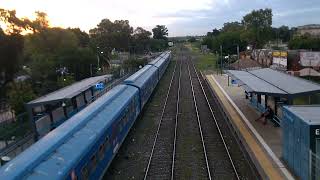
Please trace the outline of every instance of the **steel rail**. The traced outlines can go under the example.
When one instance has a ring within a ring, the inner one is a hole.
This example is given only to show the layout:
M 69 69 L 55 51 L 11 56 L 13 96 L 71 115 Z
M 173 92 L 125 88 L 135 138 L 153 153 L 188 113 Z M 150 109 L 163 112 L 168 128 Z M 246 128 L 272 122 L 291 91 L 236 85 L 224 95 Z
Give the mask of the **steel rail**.
M 181 61 L 179 77 L 178 82 L 178 93 L 176 107 L 175 125 L 174 132 L 174 138 L 173 151 L 172 158 L 171 175 L 171 180 L 175 179 L 174 178 L 174 173 L 175 161 L 176 147 L 177 133 L 178 119 L 179 109 L 180 95 L 181 81 L 181 77 L 182 61 Z
M 226 151 L 230 162 L 231 162 L 233 169 L 234 172 L 238 180 L 240 180 L 240 178 L 236 168 L 234 164 L 234 162 L 229 151 L 224 138 L 220 129 L 220 127 L 213 112 L 212 108 L 210 104 L 207 96 L 204 89 L 200 79 L 197 71 L 193 63 L 191 62 L 193 66 L 194 72 L 195 70 L 196 75 L 201 87 L 203 93 L 207 102 L 207 104 L 210 110 L 212 116 L 214 120 L 214 122 L 217 128 L 222 141 L 224 145 L 224 147 Z
M 201 124 L 200 119 L 198 108 L 195 95 L 194 88 L 190 72 L 189 64 L 187 61 L 188 68 L 189 78 L 192 91 L 193 99 L 194 104 L 196 113 L 197 119 L 200 135 L 201 138 L 203 151 L 206 163 L 206 166 L 209 180 L 211 180 L 212 179 L 209 165 L 207 154 L 207 152 L 204 139 L 203 135 L 202 128 Z
M 162 109 L 161 117 L 158 125 L 157 130 L 155 135 L 153 144 L 151 152 L 148 160 L 148 164 L 147 164 L 145 173 L 144 178 L 144 180 L 146 180 L 150 167 L 154 152 L 157 141 L 159 134 L 160 129 L 164 115 L 166 107 L 167 107 L 167 103 L 170 92 L 172 85 L 174 77 L 176 71 L 177 63 L 178 63 L 176 60 L 176 62 L 173 73 L 172 74 L 169 87 L 168 88 L 165 100 L 164 105 Z

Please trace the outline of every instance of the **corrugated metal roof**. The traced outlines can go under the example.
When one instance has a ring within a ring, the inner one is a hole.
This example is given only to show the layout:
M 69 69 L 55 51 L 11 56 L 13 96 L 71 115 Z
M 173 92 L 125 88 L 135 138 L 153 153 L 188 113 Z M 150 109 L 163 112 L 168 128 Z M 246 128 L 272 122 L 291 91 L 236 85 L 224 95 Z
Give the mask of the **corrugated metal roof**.
M 65 99 L 69 99 L 77 95 L 86 90 L 97 83 L 105 80 L 112 77 L 112 75 L 108 74 L 106 75 L 98 76 L 85 79 L 68 86 L 38 98 L 27 103 L 30 104 L 41 103 L 58 100 Z
M 286 95 L 299 95 L 311 93 L 320 92 L 320 85 L 312 82 L 296 77 L 268 68 L 259 69 L 250 71 L 239 71 L 229 70 L 226 72 L 234 78 L 238 79 L 251 89 L 253 92 L 260 93 Z
M 293 113 L 308 124 L 313 125 L 320 125 L 320 105 L 298 105 L 294 106 L 286 106 L 284 107 Z
M 281 94 L 286 95 L 287 93 L 269 83 L 260 79 L 257 77 L 245 71 L 239 71 L 229 70 L 228 72 L 232 74 L 233 77 L 241 81 L 245 87 L 247 91 L 251 92 L 257 92 L 273 94 Z
M 254 70 L 248 72 L 260 78 L 265 81 L 266 81 L 275 86 L 285 91 L 289 94 L 296 94 L 300 93 L 316 91 L 320 91 L 320 85 L 304 79 L 289 75 L 290 74 L 283 73 L 279 71 L 273 70 L 269 68 L 263 68 L 265 69 Z

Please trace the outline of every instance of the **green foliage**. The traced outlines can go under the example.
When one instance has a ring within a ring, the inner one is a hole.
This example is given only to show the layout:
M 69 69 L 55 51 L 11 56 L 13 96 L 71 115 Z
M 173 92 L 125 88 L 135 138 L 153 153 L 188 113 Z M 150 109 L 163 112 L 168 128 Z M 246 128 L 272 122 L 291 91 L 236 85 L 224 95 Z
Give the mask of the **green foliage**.
M 150 47 L 152 51 L 162 51 L 167 48 L 168 44 L 167 46 L 167 41 L 162 39 L 151 39 L 150 42 Z
M 220 46 L 222 46 L 223 53 L 224 55 L 231 54 L 236 54 L 237 52 L 237 45 L 239 45 L 240 50 L 244 50 L 246 48 L 247 44 L 245 41 L 241 40 L 241 32 L 239 31 L 235 31 L 233 32 L 230 31 L 226 32 L 222 32 L 216 37 L 205 37 L 203 42 L 201 43 L 207 45 L 207 47 L 213 51 L 213 52 L 217 52 L 220 53 Z
M 290 40 L 288 45 L 290 49 L 305 49 L 309 50 L 318 51 L 320 50 L 320 38 L 318 37 L 314 37 L 306 35 L 302 36 L 300 36 L 294 37 L 294 38 Z
M 212 32 L 208 32 L 207 35 L 209 37 L 215 36 L 215 37 L 219 35 L 220 31 L 219 30 L 215 28 L 215 29 L 212 30 Z
M 124 61 L 123 66 L 124 68 L 131 69 L 139 69 L 137 68 L 142 67 L 148 63 L 147 59 L 131 59 Z
M 195 42 L 196 42 L 196 38 L 195 37 L 191 37 L 188 41 L 192 43 Z
M 3 33 L 0 33 L 0 63 L 0 73 L 2 73 L 2 75 L 0 75 L 0 87 L 8 83 L 9 82 L 14 78 L 14 74 L 19 70 L 19 65 L 21 64 L 23 47 L 23 42 L 24 40 L 22 36 L 18 34 L 13 34 L 7 35 Z
M 222 29 L 220 30 L 223 32 L 239 32 L 244 30 L 244 26 L 239 22 L 235 21 L 236 22 L 230 22 L 224 23 L 224 25 Z
M 254 10 L 250 13 L 244 16 L 242 22 L 230 22 L 224 23 L 224 25 L 220 31 L 215 29 L 211 32 L 208 32 L 206 37 L 203 40 L 202 44 L 207 45 L 208 48 L 215 52 L 215 51 L 220 52 L 220 46 L 222 46 L 223 53 L 224 55 L 237 53 L 237 44 L 240 51 L 245 50 L 246 46 L 249 44 L 253 45 L 254 48 L 261 48 L 267 41 L 271 39 L 274 34 L 271 27 L 272 23 L 272 9 L 261 9 L 259 10 Z M 280 37 L 286 40 L 288 38 L 287 31 L 286 27 L 281 27 L 278 31 L 282 33 Z
M 97 64 L 97 59 L 96 55 L 93 51 L 93 50 L 87 47 L 81 48 L 83 47 L 78 47 L 76 48 L 70 49 L 66 49 L 58 54 L 55 55 L 57 55 L 56 60 L 56 66 L 67 67 L 69 73 L 73 73 L 75 80 L 80 80 L 91 76 L 90 68 L 91 64 Z
M 9 141 L 7 140 L 12 140 L 13 136 L 15 140 L 17 140 L 21 138 L 31 131 L 30 123 L 28 119 L 27 113 L 23 113 L 16 117 L 17 121 L 15 121 L 11 123 L 0 126 L 0 140 Z
M 133 32 L 133 28 L 129 25 L 129 21 L 127 20 L 116 20 L 112 22 L 108 19 L 103 19 L 97 26 L 96 28 L 90 30 L 89 32 L 91 39 L 92 46 L 96 47 L 100 47 L 105 52 L 109 55 L 113 48 L 117 49 L 115 50 L 124 51 L 128 51 L 130 42 L 131 35 Z
M 166 26 L 164 25 L 156 25 L 156 27 L 152 29 L 153 34 L 153 38 L 156 39 L 158 39 L 167 40 L 168 30 Z
M 137 27 L 134 31 L 134 32 L 132 36 L 132 48 L 130 50 L 136 53 L 142 53 L 150 49 L 150 37 L 152 34 L 152 33 L 140 27 Z
M 30 29 L 31 23 L 31 21 L 25 18 L 18 18 L 16 15 L 16 11 L 14 10 L 8 10 L 0 8 L 0 22 L 4 23 L 6 26 L 6 32 L 9 34 L 19 34 L 23 31 L 29 29 Z
M 84 31 L 82 31 L 78 28 L 69 28 L 66 30 L 69 30 L 73 32 L 76 36 L 79 42 L 79 46 L 82 47 L 88 47 L 90 43 L 90 39 L 89 34 L 88 34 Z
M 9 93 L 8 91 L 9 102 L 10 106 L 14 109 L 15 113 L 15 114 L 19 114 L 23 112 L 25 112 L 24 105 L 26 103 L 30 101 L 36 97 L 36 96 L 30 83 L 26 82 L 11 82 L 9 86 Z
M 244 16 L 242 22 L 243 26 L 245 27 L 246 31 L 243 32 L 243 36 L 242 37 L 248 42 L 253 45 L 254 48 L 261 48 L 265 43 L 271 37 L 272 31 L 271 24 L 272 26 L 272 10 L 267 8 L 268 9 L 264 9 L 254 10 L 250 13 Z
M 74 74 L 75 80 L 80 80 L 90 76 L 90 64 L 96 63 L 96 54 L 87 46 L 89 42 L 86 38 L 88 35 L 78 29 L 69 29 L 53 28 L 49 28 L 37 33 L 31 34 L 26 37 L 24 55 L 25 53 L 25 58 L 29 60 L 29 65 L 31 69 L 31 75 L 33 80 L 37 82 L 46 83 L 55 82 L 57 78 L 57 74 L 56 69 L 59 67 L 66 67 L 68 70 L 68 72 Z
M 74 77 L 71 75 L 66 75 L 58 77 L 57 82 L 57 86 L 58 84 L 59 88 L 62 88 L 69 85 L 73 84 L 75 81 Z

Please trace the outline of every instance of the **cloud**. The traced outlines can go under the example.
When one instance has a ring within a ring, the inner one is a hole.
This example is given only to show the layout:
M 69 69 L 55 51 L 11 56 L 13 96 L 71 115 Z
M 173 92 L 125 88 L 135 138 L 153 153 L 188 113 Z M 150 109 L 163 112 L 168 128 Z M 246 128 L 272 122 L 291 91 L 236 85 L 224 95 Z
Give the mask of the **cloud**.
M 295 9 L 279 12 L 274 13 L 274 16 L 277 16 L 283 18 L 289 16 L 297 15 L 301 15 L 305 13 L 312 12 L 319 13 L 320 11 L 320 7 L 312 7 L 308 8 L 305 8 Z
M 132 0 L 1 0 L 1 8 L 16 9 L 19 16 L 31 16 L 35 10 L 46 11 L 53 25 L 65 27 L 79 27 L 87 31 L 97 25 L 102 19 L 107 18 L 112 20 L 121 19 L 128 19 L 133 27 L 141 26 L 150 30 L 157 24 L 168 25 L 170 36 L 194 34 L 204 34 L 214 28 L 221 28 L 225 22 L 236 21 L 241 21 L 242 17 L 254 9 L 272 8 L 274 16 L 274 25 L 278 26 L 284 24 L 294 26 L 312 23 L 320 23 L 320 21 L 317 17 L 320 12 L 320 0 L 309 0 L 305 1 L 297 0 L 225 0 Z

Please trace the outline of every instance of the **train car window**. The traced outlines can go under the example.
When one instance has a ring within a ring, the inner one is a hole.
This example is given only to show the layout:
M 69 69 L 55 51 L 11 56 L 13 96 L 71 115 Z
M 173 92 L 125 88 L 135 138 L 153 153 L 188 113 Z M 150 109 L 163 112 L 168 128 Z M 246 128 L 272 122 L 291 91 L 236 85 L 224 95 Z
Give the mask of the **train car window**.
M 96 155 L 93 155 L 90 160 L 90 171 L 91 173 L 96 169 L 97 161 Z
M 103 144 L 101 144 L 99 148 L 99 154 L 98 154 L 100 162 L 102 159 L 103 161 L 105 150 L 105 145 Z
M 89 173 L 87 165 L 86 165 L 82 168 L 81 173 L 81 179 L 86 180 L 90 179 L 89 178 Z

